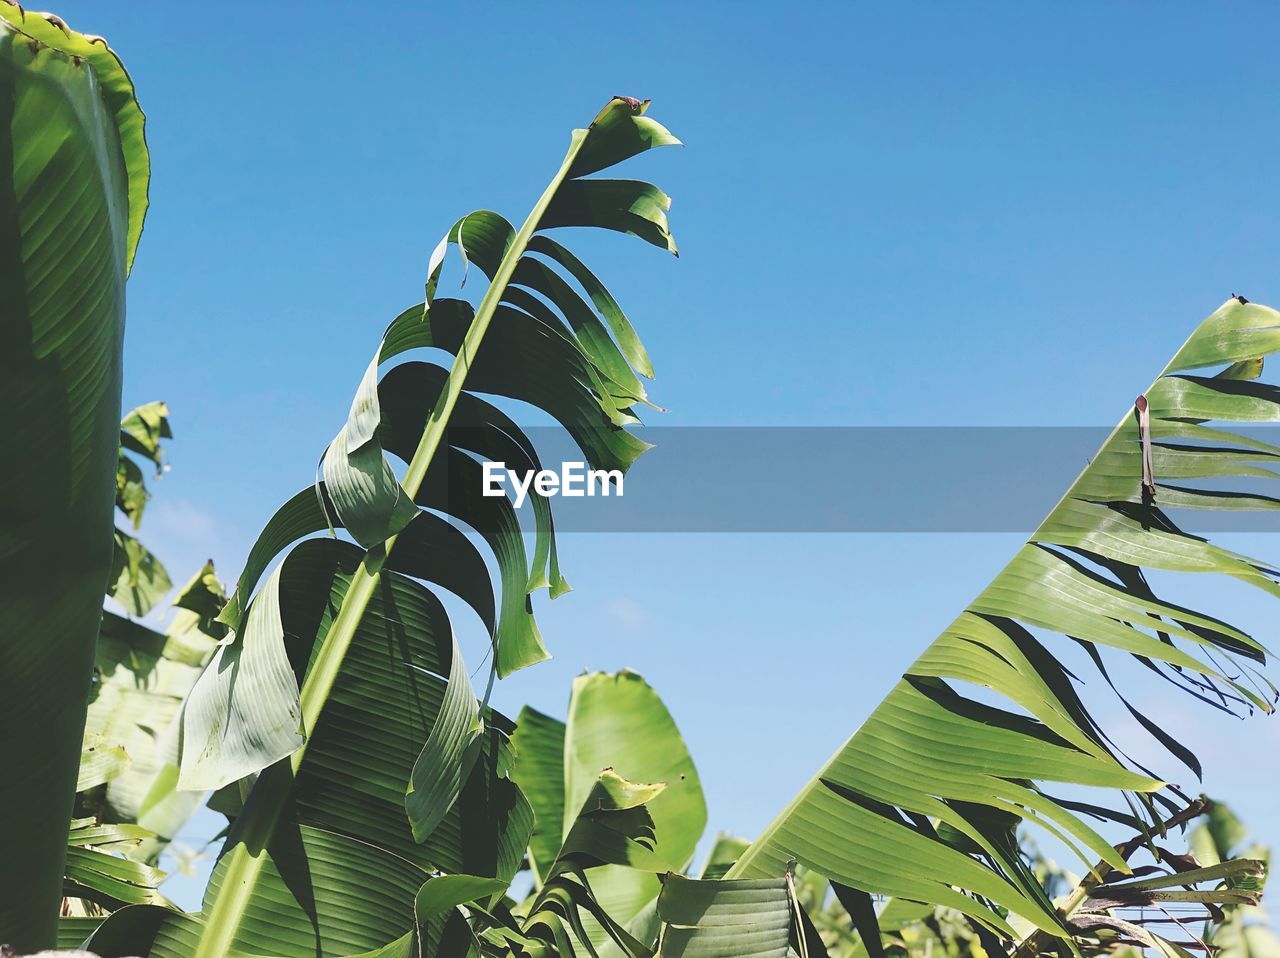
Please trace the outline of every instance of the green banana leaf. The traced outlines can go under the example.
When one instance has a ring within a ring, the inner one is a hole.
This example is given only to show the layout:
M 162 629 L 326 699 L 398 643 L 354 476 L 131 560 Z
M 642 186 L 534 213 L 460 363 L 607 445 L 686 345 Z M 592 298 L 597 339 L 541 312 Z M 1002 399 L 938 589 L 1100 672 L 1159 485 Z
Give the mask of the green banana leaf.
M 658 913 L 664 923 L 658 953 L 660 958 L 787 958 L 793 923 L 792 901 L 787 878 L 736 880 L 692 879 L 673 874 L 666 877 L 658 901 Z
M 227 599 L 210 561 L 177 594 L 163 634 L 138 621 L 105 610 L 98 636 L 76 800 L 76 815 L 89 817 L 103 827 L 118 826 L 137 829 L 133 841 L 116 843 L 111 850 L 149 866 L 156 864 L 163 849 L 203 802 L 204 793 L 176 790 L 181 705 L 227 630 L 215 620 Z M 136 530 L 151 496 L 135 455 L 155 465 L 158 476 L 167 463 L 161 441 L 172 437 L 166 404 L 154 402 L 130 410 L 121 421 L 115 506 Z M 121 601 L 121 587 L 136 596 L 147 588 L 138 577 L 121 576 L 111 593 L 132 615 L 145 614 L 169 588 L 167 573 L 136 539 L 126 536 L 159 570 L 164 584 L 147 591 L 146 603 Z M 122 532 L 117 528 L 117 562 L 121 561 L 119 543 Z
M 143 457 L 155 465 L 157 478 L 166 467 L 165 456 L 160 440 L 172 438 L 168 406 L 162 402 L 151 402 L 130 410 L 121 420 L 119 453 L 117 467 L 116 505 L 130 521 L 135 530 L 139 528 L 145 507 L 151 496 L 141 469 L 129 453 Z
M 155 465 L 157 478 L 167 466 L 161 440 L 172 438 L 168 406 L 161 402 L 153 402 L 131 409 L 121 421 L 116 480 L 116 507 L 136 531 L 139 527 L 147 504 L 151 497 L 142 470 L 134 456 L 141 456 Z M 167 569 L 145 545 L 122 529 L 116 528 L 112 571 L 107 595 L 118 603 L 132 617 L 146 616 L 173 587 Z
M 462 790 L 462 798 L 423 844 L 414 839 L 405 808 L 405 786 L 445 700 L 454 647 L 443 605 L 414 579 L 386 571 L 359 629 L 302 761 L 294 774 L 288 817 L 277 823 L 229 950 L 261 954 L 355 954 L 390 942 L 413 930 L 413 899 L 432 867 L 454 872 L 479 872 L 508 882 L 518 867 L 532 822 L 527 806 L 501 770 L 510 762 L 502 718 L 490 713 L 484 746 Z M 330 629 L 361 558 L 361 549 L 336 540 L 312 539 L 290 553 L 279 574 L 279 614 L 291 643 L 285 664 L 303 669 Z M 93 949 L 108 955 L 118 940 L 121 953 L 184 954 L 210 932 L 209 911 L 221 897 L 234 857 L 222 856 L 206 893 L 206 914 L 192 917 L 166 908 L 146 917 L 129 910 L 115 913 L 93 938 Z M 233 842 L 252 824 L 256 789 L 237 818 Z M 367 914 L 352 916 L 350 901 L 368 902 Z
M 106 782 L 101 799 L 101 814 L 107 822 L 135 823 L 153 834 L 138 845 L 135 854 L 141 861 L 152 863 L 204 800 L 203 792 L 176 790 L 181 705 L 227 630 L 214 621 L 226 598 L 210 561 L 179 592 L 173 604 L 176 609 L 163 634 L 108 612 L 104 616 L 95 658 L 95 684 L 88 710 L 86 732 L 123 750 L 129 766 Z
M 598 187 L 579 178 L 674 138 L 642 114 L 647 104 L 615 97 L 587 130 L 574 131 L 566 158 L 520 230 L 505 238 L 480 304 L 435 296 L 449 236 L 429 265 L 428 299 L 392 321 L 361 379 L 346 421 L 319 460 L 320 482 L 286 502 L 265 526 L 220 620 L 229 630 L 183 707 L 179 787 L 245 793 L 199 916 L 139 905 L 113 914 L 92 938 L 98 951 L 219 956 L 235 951 L 279 955 L 397 953 L 419 938 L 413 898 L 432 870 L 509 882 L 528 844 L 533 812 L 511 778 L 510 723 L 486 707 L 493 680 L 548 656 L 530 610 L 534 591 L 564 592 L 548 503 L 533 501 L 535 544 L 530 558 L 511 501 L 481 496 L 475 452 L 537 462 L 531 442 L 507 417 L 475 394 L 485 392 L 527 399 L 562 419 L 592 461 L 628 465 L 647 447 L 624 430 L 636 417 L 600 364 L 607 354 L 602 339 L 575 331 L 586 320 L 560 287 L 562 315 L 547 307 L 536 316 L 509 303 L 534 237 L 551 225 L 594 225 L 636 233 L 668 249 L 662 194 L 646 184 Z M 425 583 L 454 592 L 474 607 L 490 633 L 489 677 L 481 697 L 473 691 L 442 604 Z M 420 346 L 445 350 L 456 356 L 450 371 L 405 364 L 378 380 L 379 365 Z M 631 356 L 641 347 L 596 279 L 578 299 L 604 303 Z M 485 561 L 457 524 L 473 528 L 497 564 L 497 583 L 490 578 Z M 303 538 L 325 529 L 340 530 L 356 542 Z M 389 466 L 388 453 L 408 463 L 402 474 Z
M 130 904 L 141 904 L 165 901 L 157 890 L 164 877 L 163 873 L 140 860 L 137 850 L 141 844 L 155 839 L 153 833 L 142 827 L 134 825 L 103 825 L 90 819 L 73 821 L 69 837 L 64 890 L 69 898 L 104 908 L 116 908 Z
M 424 884 L 418 893 L 415 904 L 415 918 L 421 931 L 426 954 L 451 954 L 478 953 L 480 945 L 459 906 L 485 901 L 501 895 L 506 889 L 506 882 L 462 874 L 436 876 Z
M 210 562 L 180 592 L 164 634 L 110 611 L 104 612 L 97 644 L 75 800 L 77 819 L 70 832 L 59 938 L 63 937 L 62 919 L 73 918 L 77 926 L 101 922 L 108 910 L 125 904 L 164 903 L 157 887 L 165 876 L 154 867 L 166 845 L 205 799 L 201 793 L 175 791 L 180 706 L 226 629 L 214 620 L 226 599 Z M 116 494 L 116 508 L 137 527 L 150 495 L 133 455 L 140 455 L 160 468 L 165 463 L 161 439 L 172 438 L 165 404 L 151 403 L 128 412 L 121 422 Z M 141 609 L 124 604 L 129 612 L 146 612 L 151 606 Z
M 727 832 L 719 832 L 709 852 L 698 877 L 704 879 L 721 879 L 751 843 Z
M 1258 380 L 1263 357 L 1280 347 L 1280 313 L 1233 297 L 1202 324 L 1116 429 L 1064 497 L 996 579 L 916 661 L 883 703 L 727 872 L 729 878 L 779 877 L 792 858 L 848 889 L 952 907 L 1004 938 L 1016 937 L 1005 911 L 1051 936 L 1072 935 L 1018 854 L 1012 828 L 1021 821 L 1042 826 L 1079 850 L 1081 858 L 1124 871 L 1128 866 L 1082 815 L 1090 813 L 1140 827 L 1136 813 L 1154 817 L 1155 809 L 1179 804 L 1169 786 L 1119 754 L 1079 698 L 1051 643 L 1067 635 L 1086 650 L 1110 682 L 1105 662 L 1124 652 L 1197 698 L 1230 712 L 1271 711 L 1276 689 L 1259 673 L 1266 654 L 1259 642 L 1224 620 L 1158 597 L 1144 571 L 1226 574 L 1275 595 L 1280 590 L 1274 566 L 1224 550 L 1179 529 L 1165 509 L 1250 509 L 1274 503 L 1252 489 L 1275 477 L 1248 464 L 1259 452 L 1258 442 L 1228 432 L 1218 424 L 1280 422 L 1280 389 Z M 1103 788 L 1098 805 L 1055 798 L 1053 788 L 1063 785 Z M 1189 753 L 1148 721 L 1156 742 L 1195 769 Z M 1221 476 L 1251 487 L 1243 497 L 1222 487 Z M 1134 810 L 1113 808 L 1116 789 L 1126 792 Z M 991 692 L 1006 699 L 1010 708 L 990 706 Z
M 564 838 L 553 860 L 548 863 L 538 892 L 512 912 L 497 915 L 478 911 L 475 924 L 487 942 L 500 946 L 495 953 L 520 958 L 555 955 L 564 958 L 598 954 L 592 929 L 601 929 L 607 942 L 628 958 L 651 958 L 653 952 L 647 943 L 632 936 L 599 900 L 593 879 L 604 868 L 625 869 L 648 875 L 663 870 L 664 862 L 656 853 L 656 826 L 649 807 L 664 794 L 666 786 L 631 783 L 611 769 L 604 769 L 591 784 L 577 813 L 569 817 Z
M 1208 822 L 1190 834 L 1190 855 L 1172 851 L 1161 837 L 1140 831 L 1115 849 L 1131 865 L 1134 877 L 1115 878 L 1100 865 L 1083 879 L 1063 870 L 1023 835 L 1021 853 L 1048 894 L 1053 896 L 1070 931 L 1075 954 L 1093 956 L 1131 954 L 1146 948 L 1149 953 L 1184 958 L 1205 940 L 1248 949 L 1247 939 L 1267 930 L 1255 923 L 1262 917 L 1256 905 L 1262 889 L 1265 849 L 1243 848 L 1244 829 L 1229 811 L 1210 805 Z M 919 958 L 974 958 L 1007 953 L 1008 948 L 986 929 L 956 910 L 897 898 L 886 902 L 875 915 L 870 897 L 831 883 L 818 873 L 799 865 L 793 872 L 792 916 L 806 932 L 805 948 L 798 948 L 794 933 L 789 954 L 846 958 L 882 958 L 889 953 Z M 732 930 L 696 932 L 701 953 L 746 954 L 752 935 L 763 935 L 761 915 L 744 911 L 734 917 Z M 1062 945 L 1051 936 L 1030 934 L 1017 948 L 1019 958 L 1063 954 Z M 722 836 L 709 859 L 708 868 L 728 867 L 748 843 Z M 709 895 L 730 894 L 740 885 L 750 889 L 753 879 L 706 883 Z M 1197 800 L 1174 817 L 1176 821 L 1192 821 L 1205 809 L 1206 800 Z M 1014 929 L 1027 934 L 1035 930 L 1026 920 L 1013 917 Z M 670 927 L 663 932 L 667 947 L 684 942 L 680 933 L 673 940 Z M 676 913 L 668 908 L 664 920 L 680 926 Z M 684 926 L 715 925 L 685 919 Z
M 117 470 L 125 282 L 142 229 L 149 172 L 142 117 L 127 72 L 103 40 L 74 33 L 55 17 L 0 3 L 0 394 L 9 424 L 5 476 L 0 496 L 9 508 L 0 527 L 0 694 L 9 714 L 23 717 L 0 734 L 7 769 L 0 782 L 0 821 L 17 822 L 0 862 L 0 939 L 22 950 L 53 945 L 93 658 L 103 595 L 112 569 L 113 476 Z
M 146 616 L 173 588 L 167 569 L 151 551 L 136 538 L 117 528 L 114 532 L 114 550 L 110 581 L 106 594 L 120 604 L 131 617 Z
M 1201 936 L 1213 949 L 1217 958 L 1280 958 L 1280 939 L 1268 924 L 1261 908 L 1249 903 L 1224 907 L 1221 921 L 1209 923 Z M 1205 822 L 1196 828 L 1189 837 L 1189 850 L 1200 865 L 1210 866 L 1242 857 L 1268 863 L 1270 856 L 1269 849 L 1248 843 L 1248 830 L 1227 805 L 1217 803 L 1210 810 Z M 1266 872 L 1250 881 L 1230 880 L 1227 884 L 1231 887 L 1247 886 L 1250 891 L 1264 892 Z
M 565 809 L 579 808 L 603 769 L 610 768 L 628 780 L 665 782 L 665 790 L 646 804 L 657 831 L 654 852 L 667 868 L 649 872 L 609 864 L 587 874 L 596 899 L 614 921 L 629 928 L 636 938 L 652 940 L 658 922 L 653 907 L 661 888 L 658 871 L 686 869 L 705 828 L 707 813 L 699 776 L 673 718 L 654 690 L 635 672 L 625 670 L 616 674 L 592 673 L 574 679 L 566 724 L 526 708 L 519 717 L 514 742 L 520 758 L 513 776 L 533 805 L 537 823 L 530 845 L 530 863 L 539 880 L 547 873 L 572 820 L 566 820 Z M 595 947 L 607 949 L 605 929 L 587 922 Z

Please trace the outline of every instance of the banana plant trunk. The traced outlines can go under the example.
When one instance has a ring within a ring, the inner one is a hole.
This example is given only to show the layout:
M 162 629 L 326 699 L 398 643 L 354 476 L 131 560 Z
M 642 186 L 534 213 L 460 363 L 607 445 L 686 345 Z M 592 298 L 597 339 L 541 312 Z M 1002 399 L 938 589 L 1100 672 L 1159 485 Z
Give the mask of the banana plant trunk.
M 0 818 L 7 832 L 0 862 L 0 941 L 23 952 L 53 945 L 97 634 L 111 565 L 115 475 L 119 432 L 125 282 L 145 203 L 145 158 L 140 167 L 141 121 L 127 76 L 103 42 L 72 33 L 56 19 L 0 3 L 0 404 L 5 420 L 5 449 L 0 478 L 0 731 Z

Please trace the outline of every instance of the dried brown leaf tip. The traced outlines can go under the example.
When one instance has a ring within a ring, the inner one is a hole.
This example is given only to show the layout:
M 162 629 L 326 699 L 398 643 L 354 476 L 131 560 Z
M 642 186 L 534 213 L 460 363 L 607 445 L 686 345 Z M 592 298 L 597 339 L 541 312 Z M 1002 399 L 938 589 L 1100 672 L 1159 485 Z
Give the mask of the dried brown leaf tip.
M 615 99 L 622 101 L 634 114 L 641 114 L 647 106 L 650 101 L 646 100 L 641 100 L 633 97 L 617 95 Z
M 47 13 L 42 15 L 46 22 L 60 30 L 70 38 L 71 33 L 65 22 L 59 17 L 53 14 Z
M 1241 304 L 1247 304 L 1251 301 L 1239 294 L 1232 294 L 1232 298 L 1233 298 Z

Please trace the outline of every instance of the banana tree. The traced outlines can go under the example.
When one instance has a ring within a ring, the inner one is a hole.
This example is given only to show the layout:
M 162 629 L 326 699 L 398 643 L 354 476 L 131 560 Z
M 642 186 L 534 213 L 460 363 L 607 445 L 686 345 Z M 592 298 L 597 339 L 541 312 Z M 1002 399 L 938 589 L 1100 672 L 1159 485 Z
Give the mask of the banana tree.
M 582 675 L 574 683 L 567 723 L 524 708 L 513 741 L 519 754 L 514 776 L 528 795 L 538 822 L 527 853 L 535 887 L 520 904 L 502 896 L 506 883 L 469 874 L 443 875 L 428 881 L 419 892 L 415 915 L 427 954 L 525 958 L 556 955 L 687 956 L 881 958 L 886 954 L 972 956 L 976 958 L 1004 953 L 1000 942 L 985 928 L 954 909 L 897 899 L 878 914 L 878 936 L 864 939 L 857 930 L 858 898 L 800 864 L 778 878 L 724 880 L 724 875 L 750 844 L 721 834 L 696 879 L 670 863 L 696 840 L 705 818 L 690 760 L 671 718 L 651 688 L 634 672 L 623 673 Z M 1257 903 L 1263 862 L 1250 850 L 1234 857 L 1226 850 L 1238 844 L 1242 831 L 1216 809 L 1197 799 L 1164 823 L 1166 832 L 1211 813 L 1210 825 L 1197 829 L 1190 842 L 1195 856 L 1173 852 L 1145 831 L 1114 847 L 1114 852 L 1133 872 L 1126 878 L 1100 862 L 1082 881 L 1046 864 L 1029 842 L 1017 849 L 1047 895 L 1075 901 L 1068 922 L 1072 946 L 1087 955 L 1136 955 L 1143 949 L 1172 958 L 1188 958 L 1188 949 L 1201 949 L 1196 912 L 1208 922 L 1206 934 L 1234 941 L 1240 912 Z M 665 777 L 653 785 L 632 785 L 601 764 L 617 759 L 629 769 L 648 769 Z M 618 889 L 653 889 L 645 921 L 632 920 Z M 1056 940 L 1031 934 L 1018 953 L 1027 956 L 1060 953 Z M 1015 926 L 1032 933 L 1035 929 L 1014 916 Z M 1263 941 L 1255 924 L 1249 927 L 1253 940 Z
M 1210 944 L 1217 958 L 1280 958 L 1280 939 L 1266 922 L 1266 915 L 1253 903 L 1240 903 L 1224 907 L 1219 920 L 1205 927 L 1203 939 Z M 1268 862 L 1270 855 L 1269 849 L 1248 842 L 1248 830 L 1228 807 L 1215 802 L 1204 822 L 1189 837 L 1189 851 L 1201 865 L 1210 866 L 1241 857 Z M 1243 887 L 1247 891 L 1262 891 L 1266 873 L 1250 881 L 1233 878 L 1223 882 L 1233 887 Z
M 615 879 L 621 874 L 645 878 L 666 867 L 659 851 L 653 805 L 667 794 L 667 783 L 633 784 L 606 767 L 590 785 L 577 812 L 565 816 L 564 838 L 552 858 L 545 862 L 538 888 L 526 901 L 512 909 L 469 909 L 475 944 L 473 953 L 515 958 L 536 958 L 598 953 L 594 941 L 601 942 L 600 954 L 619 954 L 634 958 L 650 958 L 652 950 L 614 915 L 603 900 L 595 879 L 604 874 Z
M 869 894 L 951 907 L 999 939 L 1024 942 L 1030 934 L 1069 941 L 1081 898 L 1056 907 L 1016 851 L 1015 828 L 1024 822 L 1046 828 L 1102 871 L 1128 872 L 1128 863 L 1084 817 L 1115 821 L 1137 830 L 1156 828 L 1161 809 L 1175 810 L 1186 796 L 1119 751 L 1079 697 L 1056 643 L 1070 639 L 1120 695 L 1109 669 L 1115 656 L 1126 655 L 1207 706 L 1230 712 L 1272 711 L 1276 688 L 1260 672 L 1266 653 L 1259 642 L 1226 620 L 1158 596 L 1146 571 L 1228 576 L 1274 595 L 1280 592 L 1274 567 L 1185 532 L 1170 517 L 1173 510 L 1275 510 L 1280 500 L 1266 492 L 1280 448 L 1225 427 L 1280 421 L 1280 389 L 1261 380 L 1264 357 L 1280 348 L 1280 313 L 1235 296 L 1206 319 L 1121 420 L 1098 453 L 1013 560 L 912 666 L 871 716 L 726 872 L 729 879 L 778 879 L 793 860 L 821 874 L 852 900 L 865 928 L 875 922 Z M 1196 756 L 1125 699 L 1121 699 L 1158 744 L 1199 775 Z M 1081 785 L 1104 791 L 1086 803 L 1056 790 Z
M 117 464 L 125 287 L 146 212 L 149 168 L 141 114 L 128 74 L 104 41 L 73 32 L 53 15 L 28 13 L 8 0 L 0 5 L 0 399 L 8 419 L 5 478 L 0 493 L 6 508 L 0 553 L 0 700 L 15 721 L 6 722 L 0 736 L 6 771 L 0 778 L 0 820 L 14 824 L 0 860 L 0 941 L 25 949 L 53 943 L 93 658 L 104 592 L 112 569 L 113 481 Z
M 176 790 L 181 706 L 227 630 L 216 619 L 227 599 L 210 560 L 193 575 L 172 600 L 172 613 L 162 633 L 131 617 L 148 614 L 172 588 L 166 568 L 139 540 L 117 527 L 115 565 L 108 593 L 130 616 L 104 611 L 96 652 L 85 735 L 123 753 L 127 763 L 91 794 L 80 788 L 76 815 L 94 814 L 109 824 L 137 825 L 147 832 L 129 851 L 130 856 L 154 865 L 163 849 L 204 800 L 202 792 Z M 136 532 L 151 496 L 138 457 L 153 465 L 158 477 L 167 466 L 163 440 L 172 438 L 168 406 L 156 401 L 130 410 L 121 421 L 115 508 Z
M 614 97 L 586 129 L 576 130 L 552 180 L 518 230 L 495 212 L 477 211 L 456 222 L 429 260 L 426 299 L 399 315 L 386 330 L 358 387 L 348 418 L 319 460 L 320 479 L 283 504 L 261 532 L 220 620 L 229 630 L 183 707 L 179 787 L 231 794 L 235 821 L 198 916 L 153 906 L 128 907 L 112 914 L 90 942 L 101 953 L 215 956 L 236 952 L 282 955 L 347 954 L 414 945 L 416 896 L 435 870 L 505 883 L 519 868 L 534 820 L 528 800 L 510 776 L 512 723 L 486 705 L 494 680 L 548 656 L 531 609 L 535 591 L 564 592 L 549 503 L 533 498 L 534 549 L 530 556 L 511 500 L 483 496 L 477 457 L 537 469 L 537 450 L 510 418 L 480 394 L 492 394 L 539 406 L 562 424 L 594 468 L 625 470 L 648 446 L 630 433 L 653 366 L 625 314 L 594 273 L 546 231 L 561 227 L 595 227 L 629 233 L 673 253 L 665 194 L 648 183 L 591 176 L 648 149 L 678 142 L 645 114 L 647 103 Z M 483 695 L 476 695 L 443 605 L 425 583 L 453 592 L 471 606 L 489 634 L 489 672 Z M 436 295 L 450 246 L 490 279 L 479 304 Z M 441 349 L 455 357 L 447 370 L 423 361 L 401 362 L 380 378 L 379 366 L 414 349 Z M 497 565 L 495 584 L 480 549 L 457 525 L 470 526 Z M 402 476 L 391 469 L 388 452 L 406 463 Z M 342 529 L 347 538 L 305 536 Z
M 654 690 L 635 672 L 625 671 L 615 674 L 596 673 L 579 676 L 573 683 L 566 723 L 526 708 L 519 715 L 514 741 L 519 758 L 513 776 L 531 802 L 536 823 L 528 851 L 536 889 L 551 870 L 563 841 L 574 824 L 571 810 L 580 808 L 605 767 L 632 781 L 664 783 L 664 790 L 645 803 L 655 825 L 654 855 L 664 865 L 647 871 L 632 864 L 602 866 L 583 876 L 603 910 L 637 940 L 652 941 L 657 931 L 656 903 L 661 886 L 658 874 L 688 868 L 706 823 L 707 814 L 699 776 L 672 717 Z M 608 928 L 586 918 L 591 946 L 610 951 Z
M 111 612 L 106 612 L 95 658 L 95 677 L 85 734 L 124 752 L 125 764 L 115 775 L 103 779 L 99 790 L 79 795 L 78 814 L 94 813 L 108 822 L 140 825 L 150 833 L 136 849 L 133 856 L 151 864 L 204 800 L 203 792 L 177 790 L 180 713 L 183 702 L 226 631 L 214 621 L 226 598 L 210 561 L 178 591 L 173 601 L 173 613 L 162 633 Z
M 82 940 L 109 910 L 130 903 L 164 902 L 158 888 L 165 876 L 155 867 L 163 849 L 204 800 L 201 793 L 176 791 L 179 708 L 226 629 L 213 622 L 226 600 L 210 562 L 176 595 L 173 614 L 163 633 L 129 617 L 105 610 L 97 641 L 64 883 L 59 940 Z M 162 440 L 172 437 L 165 404 L 150 403 L 130 411 L 121 421 L 115 507 L 136 531 L 151 495 L 135 456 L 162 468 L 165 461 Z M 116 528 L 116 564 L 107 595 L 135 614 L 146 614 L 169 586 L 163 566 L 138 540 Z M 130 544 L 122 549 L 121 536 Z
M 428 954 L 480 954 L 513 958 L 588 955 L 651 958 L 658 931 L 657 903 L 664 875 L 688 866 L 707 818 L 698 774 L 672 717 L 655 692 L 636 672 L 583 674 L 573 682 L 566 722 L 525 707 L 512 740 L 518 757 L 512 775 L 531 803 L 537 825 L 530 839 L 527 859 L 534 883 L 526 899 L 517 903 L 504 897 L 505 883 L 495 887 L 479 876 L 450 875 L 428 881 L 420 895 L 417 915 Z M 456 888 L 477 892 L 466 898 L 448 898 L 449 908 L 424 915 L 421 900 L 432 889 Z M 635 784 L 638 775 L 651 784 Z

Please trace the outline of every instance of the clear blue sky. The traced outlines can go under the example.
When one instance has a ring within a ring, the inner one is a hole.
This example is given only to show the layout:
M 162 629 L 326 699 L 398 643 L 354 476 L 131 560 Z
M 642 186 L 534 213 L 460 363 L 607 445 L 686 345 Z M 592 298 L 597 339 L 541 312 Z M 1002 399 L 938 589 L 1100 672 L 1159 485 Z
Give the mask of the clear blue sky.
M 656 363 L 664 425 L 1111 425 L 1195 324 L 1234 291 L 1280 306 L 1280 185 L 1274 42 L 1280 11 L 1266 4 L 523 4 L 269 3 L 252 15 L 221 5 L 65 0 L 57 10 L 76 28 L 107 35 L 134 75 L 147 116 L 154 168 L 152 208 L 130 289 L 125 404 L 161 398 L 173 406 L 172 472 L 159 486 L 143 534 L 178 577 L 211 554 L 228 578 L 273 507 L 311 479 L 316 458 L 339 424 L 384 323 L 420 295 L 426 254 L 457 215 L 483 206 L 520 219 L 560 160 L 569 128 L 585 124 L 610 94 L 638 95 L 688 146 L 640 160 L 640 171 L 670 192 L 681 260 L 612 237 L 578 243 L 639 325 Z M 498 703 L 513 713 L 523 701 L 561 713 L 572 675 L 583 669 L 637 668 L 664 694 L 698 760 L 716 826 L 753 835 L 877 703 L 894 678 L 1001 566 L 1017 542 L 1013 536 L 577 536 L 563 542 L 564 566 L 577 591 L 541 609 L 541 624 L 556 660 L 503 682 Z M 1280 719 L 1239 726 L 1158 688 L 1145 695 L 1152 712 L 1205 756 L 1208 789 L 1235 802 L 1259 835 L 1280 846 Z M 1239 619 L 1275 646 L 1275 610 L 1240 592 L 1214 593 L 1241 599 Z M 1280 542 L 1231 542 L 1275 558 Z

